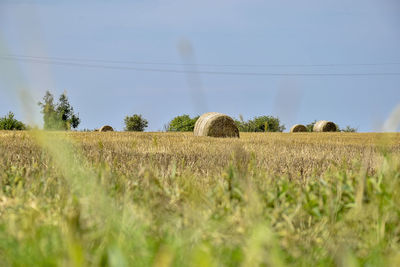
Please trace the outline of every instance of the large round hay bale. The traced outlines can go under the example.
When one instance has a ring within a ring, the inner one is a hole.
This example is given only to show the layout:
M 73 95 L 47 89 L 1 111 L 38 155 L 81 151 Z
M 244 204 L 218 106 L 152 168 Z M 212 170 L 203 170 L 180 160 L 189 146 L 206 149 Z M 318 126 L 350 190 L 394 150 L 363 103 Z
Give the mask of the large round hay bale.
M 304 125 L 300 124 L 295 124 L 295 125 L 291 127 L 290 131 L 291 133 L 300 132 L 307 132 L 307 129 Z
M 313 128 L 313 131 L 316 132 L 335 132 L 337 131 L 337 127 L 335 123 L 328 121 L 323 120 L 316 122 Z
M 102 126 L 99 130 L 99 132 L 101 132 L 114 131 L 114 130 L 111 126 L 107 125 Z
M 200 116 L 198 120 L 196 121 L 194 129 L 194 135 L 197 136 L 224 137 L 239 137 L 239 131 L 233 119 L 230 117 L 224 114 L 213 112 L 209 112 L 211 113 L 206 113 Z

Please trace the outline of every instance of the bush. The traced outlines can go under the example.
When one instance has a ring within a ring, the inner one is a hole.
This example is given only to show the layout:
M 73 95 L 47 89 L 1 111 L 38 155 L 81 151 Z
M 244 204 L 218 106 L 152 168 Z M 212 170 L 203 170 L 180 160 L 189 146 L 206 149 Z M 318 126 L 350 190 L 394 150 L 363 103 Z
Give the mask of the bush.
M 143 116 L 139 114 L 135 114 L 132 116 L 126 116 L 124 120 L 125 124 L 125 131 L 137 131 L 142 132 L 148 125 L 148 121 L 142 117 Z
M 313 130 L 314 126 L 317 121 L 315 119 L 314 121 L 306 125 L 306 127 L 308 132 L 313 132 Z
M 70 104 L 68 99 L 66 93 L 60 95 L 58 103 L 54 104 L 54 96 L 47 90 L 42 102 L 39 102 L 38 105 L 42 108 L 42 112 L 44 121 L 44 129 L 49 130 L 69 130 L 72 128 L 77 128 L 80 123 L 80 118 L 74 112 L 73 108 Z
M 15 115 L 10 111 L 7 115 L 2 118 L 0 118 L 0 130 L 25 130 L 28 128 L 22 122 L 15 119 L 14 117 Z
M 251 132 L 251 130 L 248 122 L 244 121 L 243 116 L 241 115 L 239 115 L 239 120 L 234 120 L 236 125 L 238 128 L 240 132 Z
M 167 131 L 180 132 L 189 132 L 194 130 L 194 128 L 195 124 L 199 117 L 199 116 L 193 117 L 195 118 L 190 118 L 190 116 L 186 114 L 183 115 L 179 116 L 178 116 L 172 119 L 168 124 L 166 128 L 167 128 Z
M 285 126 L 280 124 L 280 121 L 278 117 L 269 116 L 265 116 L 253 117 L 255 118 L 246 122 L 243 120 L 242 116 L 240 116 L 240 120 L 235 120 L 235 122 L 237 126 L 241 132 L 282 132 L 285 130 Z
M 354 128 L 348 125 L 347 127 L 346 125 L 346 128 L 339 130 L 342 132 L 357 132 L 357 128 Z

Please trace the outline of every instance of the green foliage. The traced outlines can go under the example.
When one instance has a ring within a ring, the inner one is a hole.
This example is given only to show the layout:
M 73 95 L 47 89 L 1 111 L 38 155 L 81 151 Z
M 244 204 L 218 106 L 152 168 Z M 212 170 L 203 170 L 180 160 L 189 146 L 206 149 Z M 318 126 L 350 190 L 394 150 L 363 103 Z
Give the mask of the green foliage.
M 261 116 L 255 117 L 251 120 L 247 121 L 244 121 L 242 116 L 240 116 L 240 120 L 235 120 L 235 122 L 241 132 L 282 132 L 285 130 L 285 126 L 280 124 L 280 121 L 278 117 L 268 116 Z
M 66 93 L 60 95 L 58 103 L 54 103 L 54 96 L 47 90 L 42 102 L 37 103 L 42 109 L 43 118 L 44 122 L 44 130 L 70 130 L 72 126 L 74 129 L 79 126 L 80 122 L 79 116 L 75 114 L 73 108 L 70 104 L 68 99 Z
M 125 124 L 125 131 L 137 131 L 142 132 L 148 125 L 148 121 L 142 117 L 143 116 L 139 114 L 135 114 L 132 116 L 126 116 L 124 120 Z
M 10 111 L 7 115 L 1 118 L 0 119 L 0 130 L 25 130 L 28 128 L 22 122 L 15 119 L 15 115 Z
M 167 129 L 167 131 L 178 132 L 190 132 L 194 130 L 194 128 L 195 124 L 199 117 L 199 116 L 193 117 L 195 118 L 190 118 L 190 116 L 186 114 L 179 116 L 177 116 L 171 120 L 168 124 Z
M 249 123 L 245 121 L 244 120 L 242 115 L 239 115 L 239 120 L 234 119 L 235 123 L 238 128 L 240 132 L 249 132 L 251 131 L 249 125 Z
M 73 129 L 77 128 L 80 123 L 80 121 L 79 117 L 75 114 L 74 113 L 73 108 L 70 104 L 65 92 L 64 94 L 60 95 L 59 101 L 56 108 L 56 111 L 59 116 L 64 123 L 65 129 L 69 130 L 72 126 Z
M 307 131 L 309 132 L 313 132 L 313 128 L 316 122 L 317 122 L 315 119 L 314 121 L 306 125 Z
M 348 125 L 347 127 L 346 125 L 346 128 L 339 130 L 342 132 L 357 132 L 357 128 L 354 128 Z

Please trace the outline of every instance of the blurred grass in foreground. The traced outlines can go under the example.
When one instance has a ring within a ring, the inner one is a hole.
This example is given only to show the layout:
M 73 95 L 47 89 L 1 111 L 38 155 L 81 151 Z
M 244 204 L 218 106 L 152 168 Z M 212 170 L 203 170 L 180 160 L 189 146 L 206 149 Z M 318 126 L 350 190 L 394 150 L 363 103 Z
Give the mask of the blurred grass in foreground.
M 0 137 L 0 260 L 5 265 L 134 266 L 239 266 L 331 265 L 348 266 L 368 265 L 395 266 L 400 264 L 400 207 L 400 134 L 350 134 L 338 133 L 316 134 L 243 134 L 241 139 L 196 138 L 189 134 L 15 132 L 1 132 Z

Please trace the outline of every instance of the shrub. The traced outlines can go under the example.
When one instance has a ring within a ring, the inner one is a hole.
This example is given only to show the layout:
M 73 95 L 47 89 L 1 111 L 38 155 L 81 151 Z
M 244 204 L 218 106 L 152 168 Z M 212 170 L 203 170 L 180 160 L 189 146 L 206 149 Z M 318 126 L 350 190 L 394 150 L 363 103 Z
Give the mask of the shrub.
M 242 116 L 240 116 L 240 120 L 235 120 L 235 122 L 239 129 L 239 131 L 246 132 L 282 132 L 285 130 L 285 126 L 280 124 L 280 121 L 278 117 L 268 116 L 264 116 L 254 117 L 253 119 L 246 122 L 243 120 Z
M 124 120 L 125 124 L 125 131 L 137 131 L 142 132 L 148 125 L 148 121 L 142 117 L 143 116 L 139 114 L 135 114 L 132 116 L 126 116 Z
M 306 125 L 306 127 L 308 132 L 313 132 L 313 130 L 314 126 L 317 121 L 315 119 L 314 121 Z
M 242 115 L 239 115 L 239 120 L 234 120 L 240 132 L 251 132 L 251 131 L 250 127 L 249 122 L 245 121 L 244 120 Z
M 193 117 L 195 118 L 190 118 L 190 116 L 186 114 L 179 116 L 177 116 L 170 121 L 167 126 L 167 131 L 180 132 L 189 132 L 194 130 L 194 128 L 195 124 L 199 117 L 199 116 Z
M 342 132 L 357 132 L 357 128 L 354 128 L 348 125 L 347 127 L 346 125 L 346 128 L 339 130 Z
M 14 118 L 15 115 L 10 111 L 7 115 L 2 118 L 0 118 L 0 130 L 25 130 L 28 128 L 21 122 Z

